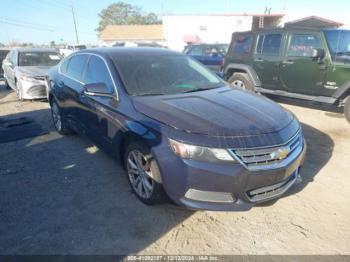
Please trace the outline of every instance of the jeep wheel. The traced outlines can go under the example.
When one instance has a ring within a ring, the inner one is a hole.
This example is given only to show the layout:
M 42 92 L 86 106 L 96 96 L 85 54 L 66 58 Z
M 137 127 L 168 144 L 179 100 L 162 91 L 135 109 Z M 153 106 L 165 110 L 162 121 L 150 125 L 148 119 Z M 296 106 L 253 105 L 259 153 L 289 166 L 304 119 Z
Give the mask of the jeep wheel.
M 228 79 L 228 83 L 229 83 L 231 87 L 236 88 L 243 90 L 255 91 L 254 90 L 254 86 L 247 74 L 243 73 L 235 73 Z
M 345 101 L 344 107 L 344 111 L 345 117 L 350 124 L 350 97 L 349 95 Z

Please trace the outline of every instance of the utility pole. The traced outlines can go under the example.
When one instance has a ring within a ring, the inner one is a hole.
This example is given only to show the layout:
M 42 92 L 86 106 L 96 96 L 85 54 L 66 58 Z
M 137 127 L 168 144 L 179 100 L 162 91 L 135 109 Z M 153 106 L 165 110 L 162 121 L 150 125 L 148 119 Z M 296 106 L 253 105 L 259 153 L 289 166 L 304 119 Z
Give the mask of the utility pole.
M 71 8 L 73 20 L 75 32 L 76 39 L 76 43 L 79 44 L 79 40 L 78 35 L 77 26 L 75 16 L 74 7 L 73 9 L 73 4 L 71 4 Z

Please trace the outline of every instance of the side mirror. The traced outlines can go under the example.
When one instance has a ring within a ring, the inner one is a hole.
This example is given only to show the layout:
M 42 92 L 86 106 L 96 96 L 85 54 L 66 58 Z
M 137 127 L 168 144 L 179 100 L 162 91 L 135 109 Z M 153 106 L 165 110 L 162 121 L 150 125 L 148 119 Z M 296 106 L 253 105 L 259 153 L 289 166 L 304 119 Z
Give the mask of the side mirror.
M 316 49 L 312 49 L 312 58 L 322 59 L 325 55 L 325 53 L 324 49 L 318 48 L 314 48 Z
M 88 95 L 89 96 L 101 96 L 115 98 L 115 97 L 113 93 L 107 86 L 105 83 L 90 83 L 92 84 L 88 84 L 84 85 L 84 94 Z
M 318 64 L 322 64 L 322 59 L 324 58 L 325 54 L 325 53 L 324 49 L 318 48 L 314 48 L 316 49 L 312 49 L 312 58 L 316 59 Z

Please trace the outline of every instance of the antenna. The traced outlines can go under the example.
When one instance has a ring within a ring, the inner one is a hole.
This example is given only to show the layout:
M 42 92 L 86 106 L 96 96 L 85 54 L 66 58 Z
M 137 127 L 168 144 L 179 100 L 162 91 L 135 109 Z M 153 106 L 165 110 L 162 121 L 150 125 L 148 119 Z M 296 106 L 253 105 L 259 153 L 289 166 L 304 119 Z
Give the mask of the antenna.
M 71 9 L 73 20 L 75 33 L 76 39 L 76 43 L 79 44 L 79 40 L 78 36 L 77 25 L 75 15 L 74 9 L 72 1 L 71 2 Z

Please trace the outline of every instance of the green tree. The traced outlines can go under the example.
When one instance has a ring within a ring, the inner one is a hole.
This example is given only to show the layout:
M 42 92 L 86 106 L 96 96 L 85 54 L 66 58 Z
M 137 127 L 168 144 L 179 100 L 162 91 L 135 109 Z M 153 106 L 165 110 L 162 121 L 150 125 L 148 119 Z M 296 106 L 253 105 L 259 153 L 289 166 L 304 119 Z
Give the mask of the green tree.
M 124 25 L 145 24 L 147 25 L 152 24 L 162 24 L 158 17 L 155 13 L 144 13 L 140 7 L 131 5 L 123 2 L 118 2 L 116 3 L 110 4 L 107 8 L 103 9 L 99 14 L 100 19 L 98 27 L 96 30 L 99 35 L 104 29 L 108 25 Z
M 53 39 L 50 43 L 50 47 L 56 47 L 56 44 L 54 40 Z

